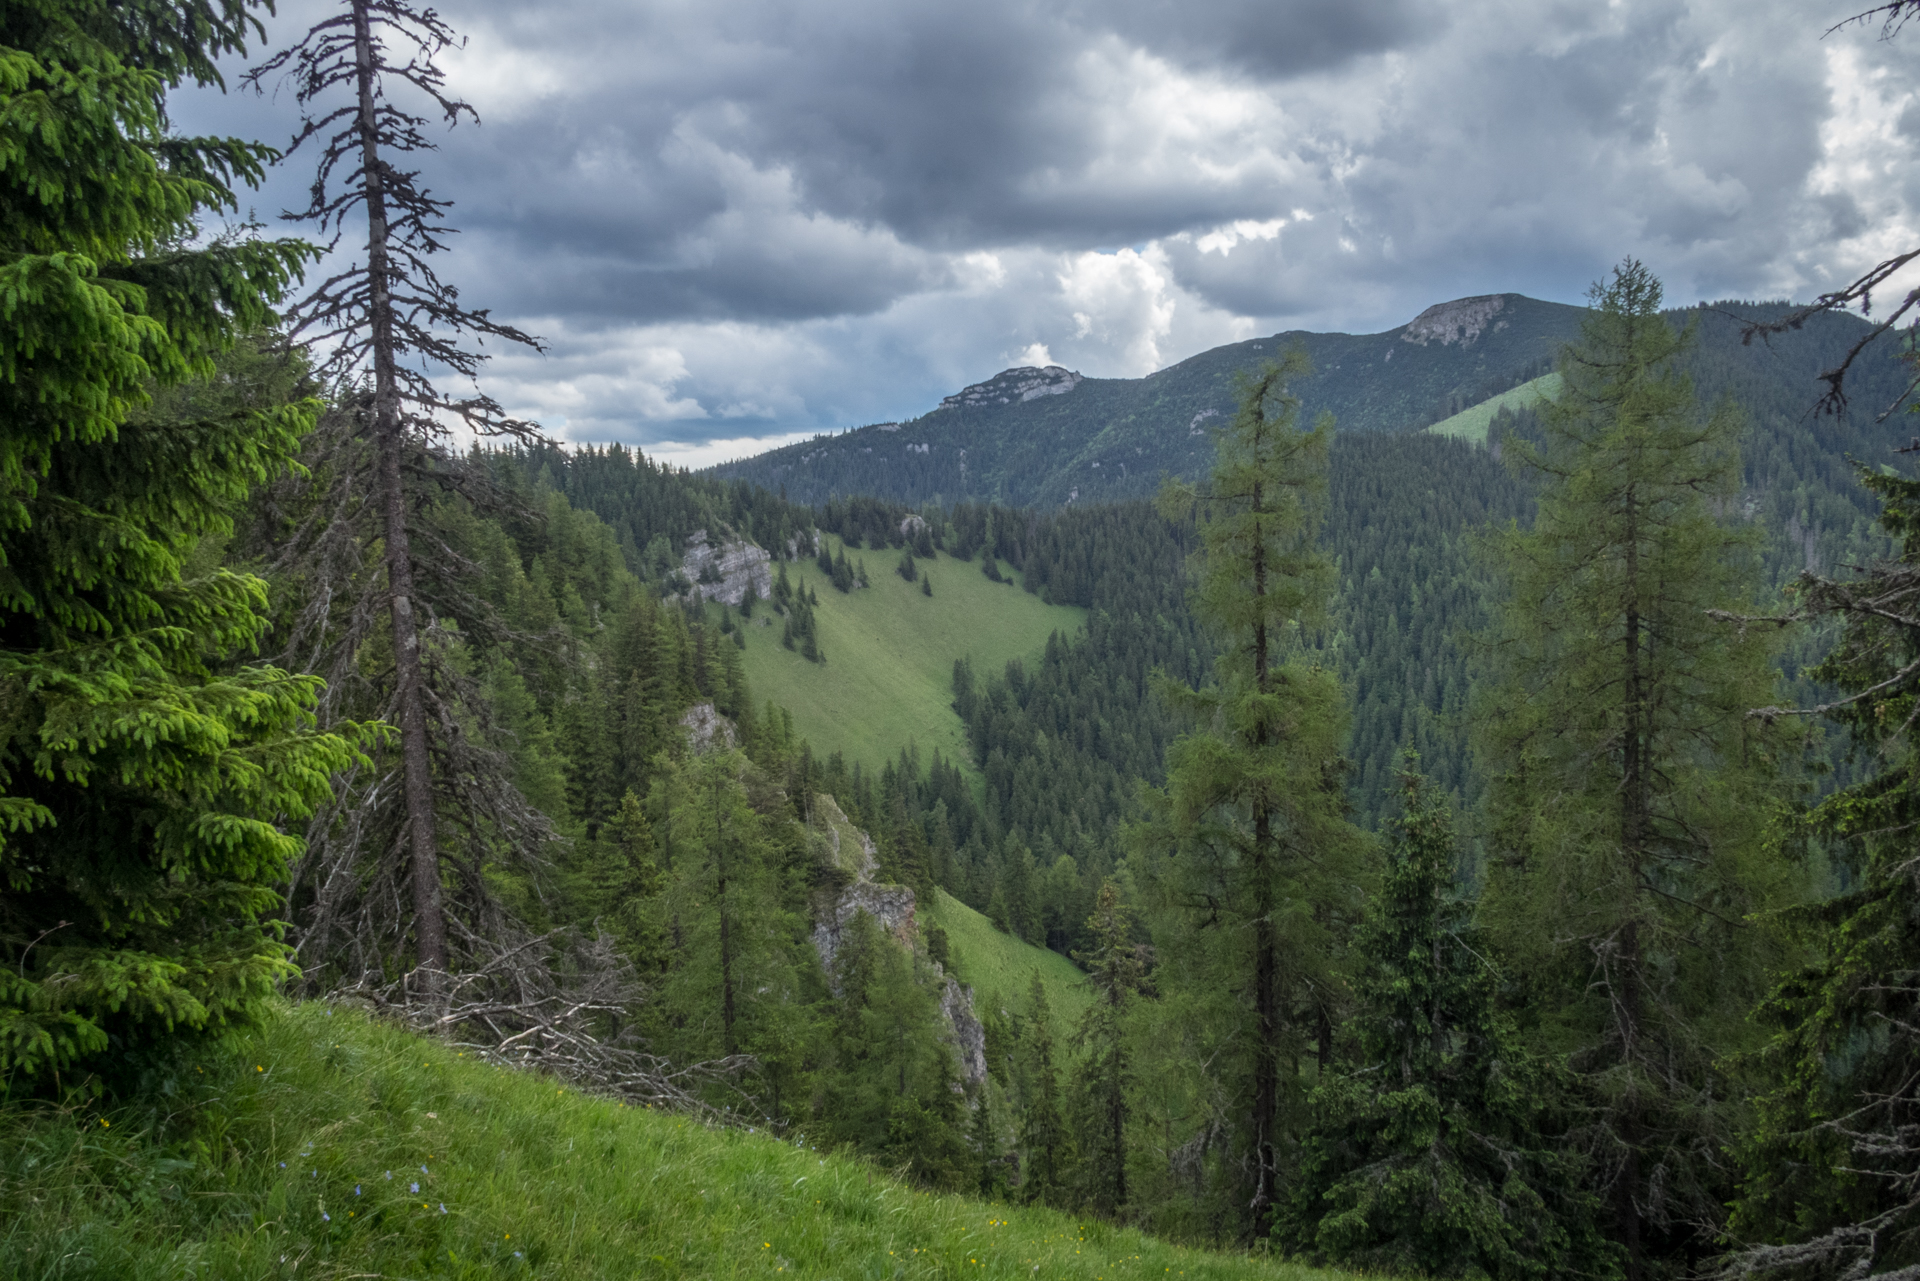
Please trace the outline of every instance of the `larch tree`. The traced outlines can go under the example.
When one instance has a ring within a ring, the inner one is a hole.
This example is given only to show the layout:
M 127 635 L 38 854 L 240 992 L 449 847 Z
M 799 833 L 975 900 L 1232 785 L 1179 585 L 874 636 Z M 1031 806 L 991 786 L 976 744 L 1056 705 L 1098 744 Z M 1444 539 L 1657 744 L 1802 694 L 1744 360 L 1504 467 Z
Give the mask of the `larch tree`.
M 1753 530 L 1721 517 L 1739 488 L 1738 415 L 1727 405 L 1703 416 L 1675 362 L 1690 341 L 1661 315 L 1661 285 L 1643 266 L 1629 259 L 1595 291 L 1582 343 L 1562 355 L 1563 395 L 1544 411 L 1545 444 L 1508 441 L 1518 465 L 1543 481 L 1534 528 L 1496 531 L 1489 550 L 1508 587 L 1486 650 L 1494 675 L 1481 694 L 1476 730 L 1489 781 L 1485 920 L 1495 943 L 1526 982 L 1526 1020 L 1537 1052 L 1566 1060 L 1584 1093 L 1586 1116 L 1575 1132 L 1606 1195 L 1631 1280 L 1690 1265 L 1710 1249 L 1730 1190 L 1722 1150 L 1737 1131 L 1742 1101 L 1722 1065 L 1752 1039 L 1746 1018 L 1777 955 L 1778 935 L 1753 918 L 1795 895 L 1799 882 L 1768 840 L 1768 818 L 1780 812 L 1782 742 L 1747 711 L 1770 700 L 1776 681 L 1765 630 L 1718 622 L 1709 611 L 1748 608 Z
M 155 390 L 203 380 L 237 336 L 272 325 L 272 308 L 298 278 L 311 250 L 300 242 L 203 235 L 206 221 L 236 208 L 235 183 L 257 183 L 270 152 L 256 143 L 170 134 L 164 94 L 182 82 L 217 83 L 216 57 L 241 51 L 255 24 L 245 3 L 7 2 L 0 5 L 0 708 L 0 1067 L 1 1091 L 35 1088 L 81 1061 L 96 1068 L 109 1048 L 123 1068 L 155 1042 L 235 1028 L 252 1018 L 291 969 L 272 914 L 299 840 L 279 829 L 281 816 L 304 817 L 327 793 L 327 775 L 354 763 L 356 729 L 313 730 L 318 681 L 242 662 L 267 630 L 266 588 L 258 578 L 197 565 L 195 548 L 226 536 L 249 488 L 288 468 L 317 408 L 310 400 L 264 406 L 181 400 L 166 414 L 149 411 Z
M 1163 692 L 1196 726 L 1168 748 L 1168 786 L 1149 793 L 1149 815 L 1130 835 L 1136 870 L 1156 907 L 1157 983 L 1169 998 L 1197 1006 L 1197 1021 L 1213 1028 L 1219 1053 L 1207 1056 L 1233 1111 L 1219 1120 L 1235 1135 L 1240 1185 L 1234 1189 L 1250 1237 L 1269 1235 L 1300 1124 L 1304 1057 L 1316 1051 L 1323 1062 L 1342 985 L 1338 970 L 1342 931 L 1356 913 L 1366 841 L 1349 820 L 1343 791 L 1345 699 L 1335 675 L 1309 658 L 1307 640 L 1324 621 L 1333 583 L 1330 563 L 1317 547 L 1333 424 L 1329 416 L 1303 431 L 1287 382 L 1308 372 L 1305 357 L 1294 352 L 1246 380 L 1236 418 L 1216 433 L 1217 462 L 1202 487 L 1168 486 L 1162 502 L 1172 512 L 1198 509 L 1198 583 L 1191 606 L 1223 642 L 1215 683 L 1197 691 L 1168 683 Z
M 470 954 L 501 933 L 500 909 L 488 894 L 481 847 L 493 842 L 523 852 L 548 836 L 544 822 L 512 788 L 504 761 L 460 721 L 484 716 L 484 699 L 459 694 L 460 663 L 433 654 L 459 640 L 442 615 L 464 613 L 469 624 L 492 615 L 458 584 L 462 557 L 430 525 L 436 501 L 471 492 L 482 479 L 448 448 L 454 430 L 532 442 L 539 434 L 482 394 L 448 396 L 435 383 L 436 370 L 472 381 L 485 358 L 468 340 L 539 346 L 536 339 L 467 305 L 433 267 L 432 256 L 446 249 L 448 201 L 434 196 L 404 159 L 435 147 L 426 132 L 435 117 L 449 127 L 478 113 L 449 93 L 435 58 L 460 41 L 436 12 L 400 0 L 346 0 L 293 45 L 247 73 L 255 88 L 286 79 L 304 115 L 290 150 L 313 149 L 317 161 L 309 205 L 287 217 L 312 223 L 337 246 L 364 227 L 364 253 L 350 259 L 287 312 L 293 339 L 320 353 L 319 370 L 338 387 L 336 411 L 323 426 L 310 462 L 319 483 L 296 490 L 269 513 L 279 521 L 267 539 L 284 550 L 273 565 L 306 603 L 289 628 L 286 656 L 324 671 L 342 703 L 355 696 L 398 728 L 398 767 L 367 772 L 343 782 L 340 801 L 314 827 L 315 852 L 296 887 L 307 909 L 302 946 L 310 965 L 330 962 L 348 972 L 386 973 L 409 950 L 426 992 L 439 991 L 457 942 Z M 385 850 L 374 876 L 360 864 L 369 844 Z M 370 642 L 387 673 L 368 678 Z M 456 841 L 440 830 L 451 821 L 464 829 Z M 402 105 L 409 91 L 427 115 Z

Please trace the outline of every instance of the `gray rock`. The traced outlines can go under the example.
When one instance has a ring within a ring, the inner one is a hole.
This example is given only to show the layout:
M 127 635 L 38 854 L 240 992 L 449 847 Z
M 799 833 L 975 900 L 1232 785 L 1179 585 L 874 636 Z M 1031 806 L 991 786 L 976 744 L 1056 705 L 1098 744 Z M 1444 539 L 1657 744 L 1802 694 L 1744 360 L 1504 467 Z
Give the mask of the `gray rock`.
M 737 607 L 744 598 L 748 583 L 752 584 L 758 598 L 764 600 L 770 595 L 773 579 L 770 554 L 764 549 L 743 540 L 729 539 L 717 545 L 711 542 L 705 530 L 698 530 L 688 537 L 682 571 L 692 584 L 691 594 L 697 599 L 720 601 Z M 703 574 L 718 575 L 718 582 L 700 582 Z
M 835 865 L 852 880 L 836 893 L 816 895 L 812 940 L 830 980 L 843 935 L 861 912 L 868 914 L 897 944 L 912 953 L 919 943 L 915 894 L 909 887 L 875 882 L 877 851 L 868 834 L 853 825 L 831 796 L 819 794 L 814 797 L 813 822 Z M 984 1030 L 974 1011 L 974 991 L 946 974 L 938 963 L 928 963 L 940 985 L 938 996 L 948 1044 L 954 1049 L 966 1085 L 979 1086 L 987 1077 Z
M 940 408 L 944 409 L 1031 401 L 1041 397 L 1071 392 L 1083 379 L 1082 375 L 1059 366 L 1051 365 L 1043 368 L 1021 367 L 1006 370 L 984 383 L 971 385 L 959 392 L 943 399 Z
M 1436 341 L 1445 346 L 1457 341 L 1464 347 L 1470 345 L 1504 307 L 1504 298 L 1501 294 L 1465 298 L 1429 307 L 1408 324 L 1401 336 L 1403 341 L 1424 346 L 1430 341 Z M 1499 322 L 1495 328 L 1503 327 L 1506 322 Z
M 714 704 L 709 701 L 695 704 L 678 722 L 688 733 L 691 748 L 696 755 L 703 755 L 711 751 L 732 749 L 737 743 L 736 729 L 730 719 L 718 713 Z

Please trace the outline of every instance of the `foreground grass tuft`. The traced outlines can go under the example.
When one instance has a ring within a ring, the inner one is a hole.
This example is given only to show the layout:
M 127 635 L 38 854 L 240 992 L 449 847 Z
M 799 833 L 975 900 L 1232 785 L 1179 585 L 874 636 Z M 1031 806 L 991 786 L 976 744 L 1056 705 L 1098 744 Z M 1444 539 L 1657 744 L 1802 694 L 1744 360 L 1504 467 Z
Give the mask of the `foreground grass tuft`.
M 14 1108 L 0 1113 L 0 1276 L 23 1281 L 309 1278 L 694 1277 L 990 1278 L 1119 1281 L 1176 1277 L 1285 1281 L 1337 1275 L 1257 1259 L 1172 1247 L 1131 1232 L 1055 1214 L 913 1191 L 855 1160 L 815 1151 L 803 1141 L 708 1127 L 693 1120 L 584 1096 L 541 1078 L 464 1060 L 457 1051 L 340 1010 L 301 1004 L 247 1040 L 244 1059 L 191 1063 L 151 1104 L 99 1111 Z

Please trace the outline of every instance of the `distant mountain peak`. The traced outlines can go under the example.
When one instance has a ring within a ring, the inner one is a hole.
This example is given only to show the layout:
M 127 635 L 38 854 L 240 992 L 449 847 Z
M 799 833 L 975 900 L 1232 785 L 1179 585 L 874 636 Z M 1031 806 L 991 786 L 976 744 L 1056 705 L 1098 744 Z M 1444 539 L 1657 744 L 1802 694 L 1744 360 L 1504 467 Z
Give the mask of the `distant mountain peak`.
M 1407 325 L 1401 336 L 1403 341 L 1424 346 L 1431 340 L 1444 345 L 1460 342 L 1464 346 L 1471 345 L 1506 304 L 1506 296 L 1497 294 L 1469 297 L 1434 305 L 1426 309 Z M 1505 320 L 1493 324 L 1496 329 L 1504 327 Z
M 1056 365 L 1050 365 L 1043 368 L 1019 367 L 1006 370 L 985 382 L 968 386 L 958 393 L 943 399 L 940 408 L 945 409 L 1030 401 L 1045 396 L 1064 394 L 1073 390 L 1083 379 L 1081 374 Z

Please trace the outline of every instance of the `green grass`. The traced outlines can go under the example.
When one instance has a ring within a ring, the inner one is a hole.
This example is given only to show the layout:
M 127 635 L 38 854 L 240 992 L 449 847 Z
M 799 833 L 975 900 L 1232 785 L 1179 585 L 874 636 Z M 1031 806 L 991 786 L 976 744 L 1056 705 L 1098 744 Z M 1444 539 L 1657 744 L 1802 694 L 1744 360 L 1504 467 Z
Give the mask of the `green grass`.
M 955 899 L 944 890 L 937 888 L 927 917 L 947 933 L 955 976 L 975 989 L 976 1009 L 983 1015 L 991 1007 L 1024 1013 L 1032 974 L 1038 970 L 1045 985 L 1052 1018 L 1055 1043 L 1062 1053 L 1080 1017 L 1093 1001 L 1084 973 L 1065 957 L 996 930 L 987 917 Z
M 1490 425 L 1501 408 L 1518 409 L 1532 405 L 1541 399 L 1556 399 L 1562 386 L 1559 373 L 1549 373 L 1513 388 L 1490 399 L 1432 425 L 1425 430 L 1431 433 L 1468 440 L 1485 445 Z
M 818 594 L 818 638 L 827 663 L 813 664 L 780 645 L 780 619 L 763 604 L 746 630 L 745 668 L 755 700 L 772 700 L 792 713 L 796 729 L 821 757 L 840 750 L 848 761 L 876 771 L 912 741 L 927 758 L 935 749 L 971 773 L 963 725 L 951 707 L 953 662 L 965 655 L 982 678 L 999 672 L 1010 659 L 1037 657 L 1052 630 L 1070 634 L 1084 627 L 1085 609 L 1047 605 L 1015 584 L 997 584 L 986 579 L 978 562 L 960 562 L 944 555 L 917 564 L 932 579 L 933 597 L 895 573 L 899 552 L 873 549 L 850 554 L 865 560 L 872 587 L 845 594 L 835 590 L 810 559 L 787 566 L 796 590 L 804 581 Z
M 0 1112 L 0 1275 L 12 1281 L 260 1281 L 265 1278 L 605 1279 L 822 1277 L 930 1281 L 958 1278 L 1099 1281 L 1297 1281 L 1338 1275 L 1247 1257 L 1177 1247 L 1065 1215 L 918 1192 L 860 1162 L 761 1134 L 711 1129 L 691 1119 L 588 1097 L 538 1076 L 480 1064 L 441 1044 L 312 1004 L 294 1007 L 242 1042 L 240 1058 L 208 1056 L 153 1105 L 106 1110 L 10 1108 Z

